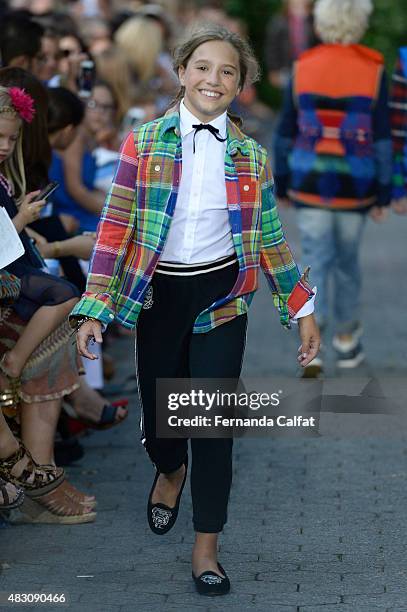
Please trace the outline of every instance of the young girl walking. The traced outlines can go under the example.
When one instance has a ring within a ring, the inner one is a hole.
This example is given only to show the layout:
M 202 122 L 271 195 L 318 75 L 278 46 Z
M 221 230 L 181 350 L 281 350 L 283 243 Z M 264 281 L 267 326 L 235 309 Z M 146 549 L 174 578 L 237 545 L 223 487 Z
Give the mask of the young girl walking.
M 135 129 L 124 141 L 113 185 L 102 214 L 86 292 L 72 313 L 71 322 L 78 327 L 77 341 L 80 353 L 91 359 L 95 357 L 86 346 L 90 338 L 102 341 L 101 329 L 115 318 L 129 329 L 136 325 L 136 347 L 139 388 L 142 410 L 142 441 L 157 471 L 147 503 L 148 522 L 153 532 L 160 535 L 168 532 L 175 523 L 188 468 L 188 442 L 185 438 L 165 439 L 156 437 L 156 412 L 155 383 L 158 378 L 239 378 L 244 352 L 248 309 L 256 288 L 259 267 L 263 267 L 284 326 L 289 327 L 301 304 L 299 361 L 303 367 L 318 353 L 319 333 L 313 318 L 312 292 L 302 280 L 284 236 L 273 197 L 273 183 L 266 151 L 252 139 L 245 136 L 227 110 L 240 90 L 257 75 L 257 63 L 247 43 L 227 30 L 213 27 L 196 32 L 176 50 L 174 64 L 181 86 L 176 103 L 163 117 Z M 217 558 L 218 536 L 225 524 L 232 476 L 232 439 L 194 438 L 191 442 L 192 463 L 191 484 L 195 538 L 192 555 L 192 574 L 198 593 L 205 595 L 220 595 L 229 592 L 231 582 Z

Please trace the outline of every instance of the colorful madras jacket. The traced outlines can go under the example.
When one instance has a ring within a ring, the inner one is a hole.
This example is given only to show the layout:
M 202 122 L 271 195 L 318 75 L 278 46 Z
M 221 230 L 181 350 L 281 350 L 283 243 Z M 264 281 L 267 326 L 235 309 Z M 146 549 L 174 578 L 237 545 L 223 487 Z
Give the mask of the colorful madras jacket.
M 91 260 L 86 292 L 71 314 L 71 324 L 74 317 L 89 316 L 107 324 L 116 319 L 127 328 L 135 326 L 149 284 L 165 243 L 176 202 L 182 167 L 182 144 L 179 128 L 179 112 L 176 108 L 167 112 L 165 116 L 141 126 L 128 135 L 122 146 L 114 180 L 101 215 L 94 252 Z M 285 239 L 273 196 L 273 181 L 266 151 L 252 139 L 246 136 L 228 119 L 228 136 L 225 157 L 225 176 L 229 216 L 234 245 L 239 265 L 238 277 L 230 293 L 200 313 L 195 322 L 193 333 L 203 333 L 246 312 L 257 288 L 259 263 L 263 268 L 283 325 L 290 328 L 290 319 L 295 313 L 290 310 L 287 301 L 294 288 L 302 289 L 299 272 Z M 308 291 L 307 299 L 313 292 Z
M 277 192 L 280 197 L 288 195 L 296 204 L 346 210 L 363 209 L 373 205 L 389 205 L 391 197 L 391 145 L 387 90 L 383 67 L 383 57 L 377 52 L 361 45 L 323 44 L 303 53 L 294 68 L 290 97 L 286 99 L 276 140 L 276 173 Z
M 398 199 L 407 196 L 407 47 L 399 48 L 399 54 L 396 67 L 392 79 L 392 87 L 390 105 L 394 160 L 393 183 L 393 198 Z

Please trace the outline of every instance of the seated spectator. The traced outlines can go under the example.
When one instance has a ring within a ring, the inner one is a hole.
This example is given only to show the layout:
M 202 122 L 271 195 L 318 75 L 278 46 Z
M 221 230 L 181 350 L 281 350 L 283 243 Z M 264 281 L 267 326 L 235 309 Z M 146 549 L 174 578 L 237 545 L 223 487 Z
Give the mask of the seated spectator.
M 41 42 L 44 31 L 41 25 L 26 17 L 18 14 L 10 14 L 2 19 L 0 31 L 0 56 L 3 67 L 10 66 L 19 67 L 29 71 L 38 76 L 42 68 L 43 58 L 41 47 Z
M 158 61 L 163 48 L 163 34 L 162 29 L 159 24 L 148 17 L 136 16 L 127 20 L 119 27 L 114 36 L 114 40 L 118 46 L 125 54 L 129 61 L 132 72 L 132 81 L 135 87 L 135 94 L 134 103 L 141 105 L 145 103 L 155 103 L 160 83 L 156 81 L 158 74 Z
M 108 83 L 98 79 L 93 86 L 90 99 L 87 101 L 86 122 L 89 126 L 89 128 L 94 135 L 98 145 L 107 149 L 115 151 L 119 149 L 120 143 L 118 140 L 118 128 L 117 113 L 118 103 L 112 88 Z
M 50 139 L 62 149 L 67 146 L 75 135 L 75 125 L 83 117 L 83 106 L 76 96 L 67 90 L 50 90 L 49 122 L 52 134 Z M 38 236 L 39 244 L 39 250 L 44 252 L 44 256 L 59 255 L 64 269 L 72 273 L 72 266 L 68 267 L 68 255 L 88 259 L 94 242 L 94 236 L 79 236 L 67 240 L 62 227 L 55 224 L 58 219 L 48 218 L 35 222 L 44 224 L 36 229 L 41 232 L 45 229 L 51 231 L 45 235 L 51 240 L 49 244 L 42 236 Z M 74 393 L 72 400 L 77 415 L 87 422 L 92 422 L 96 428 L 100 423 L 104 427 L 116 425 L 127 415 L 127 411 L 122 407 L 123 403 L 118 402 L 114 405 L 108 404 L 100 394 L 88 387 L 84 380 L 81 380 L 78 391 Z M 41 88 L 41 84 L 26 71 L 14 68 L 0 70 L 0 83 L 6 72 L 9 79 L 12 72 L 17 73 L 18 84 L 22 84 L 35 91 L 34 82 Z M 46 121 L 39 116 L 45 112 L 43 105 L 38 105 L 36 116 L 37 125 L 42 126 Z M 27 132 L 27 136 L 35 138 L 42 136 L 40 132 Z M 74 276 L 72 280 L 81 290 L 81 280 Z M 46 282 L 50 282 L 53 277 L 45 274 Z M 33 157 L 31 161 L 34 168 L 38 160 Z M 27 253 L 31 253 L 32 247 L 30 242 Z M 21 265 L 19 260 L 11 265 Z M 24 159 L 25 150 L 24 145 L 22 149 Z M 57 279 L 61 283 L 65 282 L 61 279 Z M 74 258 L 73 263 L 78 263 Z M 33 262 L 37 263 L 38 259 Z
M 54 145 L 53 159 L 49 173 L 52 180 L 56 180 L 60 185 L 53 200 L 54 210 L 57 214 L 65 214 L 72 215 L 79 223 L 79 231 L 95 231 L 104 202 L 105 194 L 95 188 L 95 179 L 97 167 L 93 152 L 97 146 L 96 134 L 92 116 L 94 109 L 87 109 L 84 122 L 80 123 L 80 118 L 83 114 L 82 103 L 77 99 L 70 98 L 71 102 L 62 107 L 62 98 L 68 99 L 67 95 L 59 93 L 59 102 L 56 98 L 54 107 L 59 106 L 59 110 L 54 108 L 55 117 L 59 117 L 51 123 L 51 141 Z M 67 148 L 60 147 L 70 135 L 77 125 L 75 137 Z M 94 99 L 92 95 L 87 104 L 94 104 Z M 53 108 L 52 101 L 49 108 Z
M 51 165 L 49 170 L 50 178 L 59 182 L 61 176 L 63 176 L 63 168 L 60 156 L 73 142 L 77 134 L 79 126 L 83 120 L 84 116 L 84 106 L 80 99 L 72 92 L 65 88 L 56 87 L 49 90 L 48 123 L 48 140 L 53 152 Z M 53 202 L 58 196 L 58 200 L 53 212 L 58 212 L 64 226 L 69 234 L 77 233 L 79 226 L 79 222 L 73 213 L 71 200 L 63 194 L 55 192 Z
M 94 185 L 97 189 L 107 194 L 111 186 L 116 166 L 120 144 L 119 139 L 119 125 L 116 120 L 118 103 L 115 98 L 112 88 L 105 82 L 101 81 L 97 81 L 93 87 L 91 99 L 87 102 L 87 121 L 94 135 L 98 145 L 93 153 L 96 160 L 96 169 Z
M 125 54 L 116 46 L 112 46 L 99 54 L 95 54 L 96 71 L 99 79 L 109 84 L 117 101 L 116 117 L 115 118 L 117 125 L 121 125 L 126 114 L 132 105 L 131 82 L 131 74 L 128 61 Z
M 93 521 L 96 515 L 93 511 L 96 498 L 81 493 L 67 481 L 63 469 L 55 467 L 53 450 L 56 427 L 60 410 L 61 398 L 78 387 L 78 376 L 75 352 L 70 341 L 69 327 L 65 320 L 57 329 L 42 341 L 25 365 L 19 383 L 10 385 L 10 380 L 0 372 L 0 478 L 13 483 L 18 488 L 11 507 L 15 506 L 21 498 L 20 488 L 24 490 L 29 501 L 24 506 L 24 518 L 25 522 L 80 523 Z M 13 309 L 13 300 L 18 297 L 20 286 L 18 279 L 0 270 L 0 296 L 8 298 L 7 303 L 0 298 L 0 356 L 15 345 L 25 332 L 26 324 Z M 6 491 L 0 481 L 0 509 L 5 509 L 1 505 L 1 497 L 5 502 L 5 493 L 13 499 L 13 492 L 8 485 Z M 19 405 L 17 420 L 10 419 L 14 429 L 18 430 L 18 439 L 13 433 L 5 419 L 3 409 L 8 416 L 16 416 Z
M 32 96 L 35 102 L 36 113 L 31 123 L 24 122 L 23 129 L 22 150 L 28 191 L 33 191 L 44 188 L 49 183 L 48 170 L 51 160 L 51 147 L 48 140 L 47 117 L 49 102 L 48 91 L 52 95 L 53 90 L 47 90 L 35 76 L 20 68 L 9 67 L 0 70 L 0 85 L 21 87 Z M 35 239 L 41 253 L 45 257 L 49 257 L 44 252 L 44 245 L 49 241 L 53 244 L 55 249 L 77 229 L 77 223 L 73 216 L 59 216 L 53 215 L 52 198 L 41 212 L 41 218 L 28 225 L 26 230 L 30 237 Z M 85 277 L 76 259 L 71 256 L 64 256 L 68 253 L 66 247 L 62 245 L 60 263 L 67 279 L 83 291 L 85 283 Z M 67 93 L 77 100 L 75 94 Z M 71 242 L 68 249 L 72 250 Z M 65 147 L 69 144 L 67 140 Z
M 36 111 L 30 123 L 23 121 L 22 132 L 22 152 L 23 156 L 27 191 L 33 191 L 44 188 L 48 182 L 48 168 L 51 162 L 51 148 L 48 140 L 47 123 L 48 91 L 38 78 L 28 71 L 18 67 L 7 67 L 0 70 L 0 85 L 4 87 L 16 86 L 24 89 L 34 99 Z
M 41 64 L 36 75 L 43 83 L 48 83 L 58 72 L 58 63 L 60 59 L 59 42 L 59 37 L 56 30 L 50 28 L 46 28 L 41 40 Z
M 104 19 L 97 17 L 89 17 L 81 22 L 81 32 L 88 49 L 92 56 L 100 53 L 110 48 L 113 44 L 109 25 Z
M 27 360 L 34 350 L 66 317 L 77 300 L 79 293 L 75 287 L 65 280 L 49 275 L 42 271 L 43 262 L 33 246 L 25 230 L 28 224 L 39 218 L 41 209 L 45 201 L 34 202 L 39 191 L 25 195 L 25 174 L 22 153 L 22 121 L 31 122 L 34 112 L 33 99 L 19 88 L 6 88 L 0 86 L 0 132 L 3 136 L 0 158 L 0 203 L 5 208 L 21 238 L 26 252 L 18 259 L 7 266 L 7 270 L 21 279 L 21 290 L 20 295 L 14 306 L 17 312 L 24 320 L 29 322 L 22 336 L 11 350 L 4 354 L 0 362 L 0 370 L 11 380 L 18 379 Z
M 72 32 L 67 33 L 61 33 L 59 40 L 59 60 L 57 74 L 49 82 L 49 87 L 61 86 L 65 87 L 76 93 L 78 90 L 78 81 L 81 62 L 88 59 L 87 48 L 79 36 Z

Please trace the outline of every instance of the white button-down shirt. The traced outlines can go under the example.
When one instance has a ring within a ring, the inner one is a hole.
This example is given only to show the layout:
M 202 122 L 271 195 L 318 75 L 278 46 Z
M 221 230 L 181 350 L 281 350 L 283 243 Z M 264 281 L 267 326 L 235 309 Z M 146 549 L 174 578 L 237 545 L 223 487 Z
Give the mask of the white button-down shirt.
M 228 212 L 224 167 L 224 160 L 227 142 L 220 142 L 207 130 L 197 131 L 195 137 L 195 154 L 193 151 L 194 129 L 191 125 L 202 123 L 186 107 L 182 100 L 180 106 L 180 129 L 182 140 L 182 173 L 176 205 L 164 249 L 159 260 L 167 262 L 193 264 L 210 262 L 234 254 L 234 248 Z M 219 130 L 219 136 L 224 139 L 227 135 L 226 126 L 227 116 L 226 112 L 209 123 Z M 314 295 L 300 310 L 295 317 L 294 321 L 314 312 Z
M 203 123 L 186 108 L 182 100 L 180 107 L 180 129 L 182 140 L 182 173 L 177 200 L 166 243 L 160 259 L 164 261 L 191 264 L 210 262 L 235 253 L 228 213 L 224 166 L 226 142 L 220 142 L 207 130 L 197 131 L 195 137 L 195 153 L 193 153 L 194 129 L 191 125 Z M 219 130 L 219 137 L 226 138 L 226 126 L 227 114 L 226 112 L 209 123 Z

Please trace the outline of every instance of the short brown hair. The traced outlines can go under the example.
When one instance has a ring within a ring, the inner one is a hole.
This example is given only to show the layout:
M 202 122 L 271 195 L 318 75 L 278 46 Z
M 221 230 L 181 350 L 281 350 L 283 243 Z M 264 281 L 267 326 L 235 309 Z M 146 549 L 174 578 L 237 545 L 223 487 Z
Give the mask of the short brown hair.
M 245 85 L 253 83 L 259 79 L 260 75 L 260 71 L 258 62 L 250 45 L 247 41 L 237 34 L 228 30 L 223 27 L 212 24 L 193 31 L 189 37 L 175 48 L 173 55 L 173 68 L 177 75 L 180 67 L 186 67 L 191 56 L 198 47 L 206 42 L 215 41 L 219 41 L 226 42 L 232 45 L 238 53 L 239 59 L 240 77 L 239 86 L 242 90 Z M 185 88 L 181 87 L 176 97 L 177 102 L 183 97 Z

